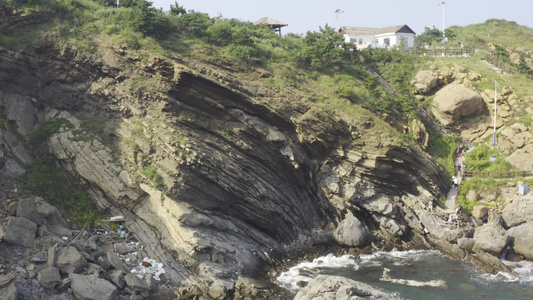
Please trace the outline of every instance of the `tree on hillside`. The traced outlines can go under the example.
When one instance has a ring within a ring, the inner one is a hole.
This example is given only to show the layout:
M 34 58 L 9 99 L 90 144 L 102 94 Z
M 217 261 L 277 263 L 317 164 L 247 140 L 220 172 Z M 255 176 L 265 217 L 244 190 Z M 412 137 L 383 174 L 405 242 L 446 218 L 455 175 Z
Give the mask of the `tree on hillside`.
M 324 28 L 320 27 L 318 32 L 314 32 L 308 31 L 304 39 L 305 46 L 300 53 L 300 59 L 309 67 L 315 68 L 328 67 L 343 60 L 343 56 L 346 52 L 345 47 L 344 37 L 333 28 L 326 24 Z
M 440 42 L 442 39 L 442 32 L 434 26 L 431 30 L 429 27 L 425 27 L 425 32 L 419 35 L 415 38 L 418 43 L 422 45 L 430 45 L 436 42 Z
M 170 5 L 170 9 L 169 14 L 171 15 L 175 15 L 177 16 L 182 15 L 187 13 L 184 7 L 179 5 L 175 0 L 175 4 L 174 5 Z
M 521 55 L 519 60 L 518 69 L 520 72 L 521 73 L 527 75 L 533 75 L 533 70 L 527 63 L 523 55 Z

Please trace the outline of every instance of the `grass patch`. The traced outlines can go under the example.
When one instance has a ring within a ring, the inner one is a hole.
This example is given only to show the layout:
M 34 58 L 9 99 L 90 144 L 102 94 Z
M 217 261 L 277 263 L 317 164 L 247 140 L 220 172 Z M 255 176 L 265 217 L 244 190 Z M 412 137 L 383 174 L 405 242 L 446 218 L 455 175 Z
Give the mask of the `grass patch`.
M 66 216 L 80 228 L 89 228 L 94 226 L 96 221 L 104 217 L 98 211 L 95 203 L 80 184 L 70 179 L 56 166 L 55 159 L 52 155 L 47 155 L 35 161 L 33 165 L 26 168 L 27 176 L 21 181 L 24 187 L 33 193 L 42 197 L 51 204 L 57 207 L 66 214 Z
M 493 178 L 489 178 L 474 177 L 462 182 L 461 187 L 457 199 L 461 204 L 463 212 L 470 214 L 474 206 L 481 205 L 492 207 L 489 203 L 481 201 L 473 200 L 467 200 L 466 197 L 467 193 L 471 190 L 474 190 L 479 193 L 489 193 L 494 194 L 498 193 L 499 186 L 508 184 L 509 180 L 496 180 Z
M 500 155 L 500 150 L 494 148 L 494 149 L 484 144 L 482 144 L 477 146 L 466 155 L 465 159 L 465 163 L 468 170 L 473 171 L 505 172 L 515 171 L 519 171 L 519 169 L 515 168 Z M 489 161 L 491 157 L 497 158 L 493 161 Z
M 68 129 L 74 127 L 72 123 L 66 119 L 60 118 L 56 118 L 58 119 L 53 119 L 40 124 L 30 135 L 29 141 L 33 149 L 37 148 L 47 141 L 54 133 L 58 132 L 62 128 Z
M 459 138 L 454 135 L 442 135 L 429 124 L 423 120 L 429 135 L 428 147 L 428 151 L 432 156 L 436 158 L 437 163 L 444 167 L 450 176 L 454 173 L 454 169 L 452 157 L 453 153 L 456 150 L 455 145 L 459 142 Z

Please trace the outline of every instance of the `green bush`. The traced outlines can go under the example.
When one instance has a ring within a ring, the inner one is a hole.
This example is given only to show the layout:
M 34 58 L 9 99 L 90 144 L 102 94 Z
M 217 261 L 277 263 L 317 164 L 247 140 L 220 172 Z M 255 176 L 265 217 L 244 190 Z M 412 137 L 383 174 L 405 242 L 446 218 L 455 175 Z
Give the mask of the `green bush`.
M 466 155 L 465 159 L 465 163 L 468 170 L 475 171 L 505 172 L 514 170 L 510 163 L 506 161 L 503 157 L 500 157 L 500 151 L 497 149 L 491 149 L 488 145 L 482 144 L 477 146 Z M 494 161 L 490 161 L 491 156 L 497 159 Z
M 56 118 L 58 119 L 53 119 L 40 124 L 30 135 L 29 141 L 30 141 L 32 148 L 36 148 L 40 146 L 50 138 L 53 134 L 57 132 L 62 128 L 68 129 L 73 127 L 72 123 L 66 119 L 60 118 Z
M 501 185 L 506 185 L 508 181 L 506 180 L 497 180 L 490 178 L 473 177 L 468 180 L 461 182 L 461 188 L 457 197 L 457 199 L 461 204 L 463 212 L 470 214 L 474 206 L 483 205 L 490 206 L 488 203 L 480 201 L 470 201 L 466 200 L 466 194 L 471 190 L 476 190 L 477 192 L 481 192 L 494 194 L 497 193 L 498 187 Z
M 198 37 L 199 38 L 207 36 L 207 29 L 214 24 L 214 21 L 205 13 L 192 12 L 185 14 L 181 15 L 174 20 L 175 24 L 180 31 L 185 35 L 190 38 Z

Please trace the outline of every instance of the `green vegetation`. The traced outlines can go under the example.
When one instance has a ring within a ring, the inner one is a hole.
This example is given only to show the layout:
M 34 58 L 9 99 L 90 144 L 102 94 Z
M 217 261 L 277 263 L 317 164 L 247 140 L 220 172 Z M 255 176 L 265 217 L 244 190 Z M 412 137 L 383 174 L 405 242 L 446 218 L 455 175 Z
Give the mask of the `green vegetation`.
M 484 193 L 497 194 L 498 186 L 507 184 L 507 181 L 503 180 L 496 180 L 492 178 L 486 178 L 474 177 L 462 182 L 460 191 L 457 197 L 457 201 L 461 202 L 462 211 L 466 213 L 470 214 L 474 206 L 483 205 L 489 206 L 491 205 L 483 201 L 471 200 L 466 200 L 466 194 L 471 190 L 475 190 L 479 193 Z
M 27 175 L 23 180 L 24 187 L 33 193 L 42 197 L 48 202 L 56 206 L 65 213 L 71 221 L 78 225 L 79 228 L 88 228 L 94 226 L 96 221 L 104 217 L 98 213 L 96 204 L 87 193 L 82 186 L 72 179 L 67 177 L 56 165 L 55 158 L 51 155 L 47 155 L 35 161 L 34 164 L 26 168 Z
M 504 158 L 500 156 L 500 151 L 497 149 L 492 149 L 488 146 L 484 144 L 481 144 L 469 152 L 465 159 L 465 163 L 468 170 L 475 171 L 505 172 L 512 171 L 517 169 L 513 168 Z M 494 161 L 490 161 L 491 156 L 496 159 Z
M 55 158 L 51 155 L 40 155 L 36 157 L 33 165 L 26 167 L 27 175 L 22 182 L 25 188 L 34 193 L 42 197 L 48 202 L 56 206 L 61 210 L 65 212 L 69 219 L 81 228 L 87 228 L 93 226 L 98 219 L 102 217 L 96 209 L 96 205 L 80 184 L 68 177 L 60 170 L 56 164 Z M 30 145 L 33 152 L 37 153 L 44 142 L 48 140 L 53 134 L 64 128 L 69 128 L 74 127 L 68 120 L 59 118 L 44 122 L 31 133 Z
M 334 117 L 342 116 L 346 120 L 356 119 L 368 123 L 372 130 L 362 134 L 394 136 L 405 141 L 410 138 L 397 129 L 407 126 L 416 114 L 419 105 L 429 105 L 415 101 L 409 83 L 419 69 L 428 68 L 426 62 L 431 61 L 440 66 L 457 67 L 457 59 L 447 57 L 435 58 L 414 56 L 397 49 L 380 50 L 358 49 L 355 45 L 345 43 L 343 36 L 327 25 L 304 35 L 288 34 L 282 38 L 265 25 L 259 26 L 233 19 L 211 18 L 206 14 L 187 10 L 175 2 L 168 12 L 153 8 L 151 2 L 144 0 L 122 0 L 120 9 L 113 8 L 114 0 L 36 0 L 28 1 L 0 0 L 0 7 L 8 7 L 29 12 L 45 12 L 54 20 L 25 32 L 0 32 L 0 45 L 13 50 L 26 49 L 34 45 L 55 47 L 82 58 L 98 58 L 111 49 L 126 51 L 131 59 L 126 66 L 133 70 L 149 55 L 161 56 L 172 62 L 182 63 L 207 62 L 227 68 L 241 81 L 260 80 L 276 91 L 278 97 L 291 102 L 303 101 Z M 489 20 L 484 24 L 448 28 L 445 33 L 449 40 L 446 47 L 476 46 L 478 50 L 471 58 L 461 58 L 460 65 L 483 75 L 486 80 L 471 83 L 479 91 L 494 88 L 491 80 L 497 80 L 500 87 L 511 85 L 519 97 L 533 94 L 533 84 L 522 75 L 510 75 L 503 78 L 479 60 L 490 52 L 479 47 L 492 44 L 496 51 L 496 58 L 510 64 L 509 52 L 518 48 L 533 49 L 533 30 L 504 20 Z M 91 224 L 93 216 L 86 220 L 77 208 L 90 209 L 87 198 L 77 192 L 78 185 L 64 183 L 66 191 L 53 189 L 54 177 L 66 180 L 49 157 L 44 157 L 28 170 L 35 183 L 28 183 L 28 188 L 45 191 L 49 201 L 61 204 L 82 227 Z M 499 154 L 482 145 L 466 157 L 469 170 L 507 171 L 512 169 Z M 428 152 L 452 174 L 453 167 L 451 158 L 457 137 L 442 136 L 426 123 L 430 136 Z M 81 121 L 81 130 L 74 132 L 76 139 L 90 140 L 97 138 L 108 147 L 114 142 L 99 117 L 83 117 Z M 62 118 L 43 123 L 37 128 L 30 139 L 35 149 L 61 128 L 72 128 L 72 124 Z M 140 97 L 157 93 L 157 85 L 139 73 L 134 72 L 119 81 L 131 89 Z M 122 142 L 135 149 L 139 147 L 134 143 L 150 141 L 154 125 L 146 126 L 139 121 L 132 130 L 133 138 Z M 160 170 L 145 157 L 140 158 L 146 166 L 140 173 L 162 191 L 166 189 Z M 442 33 L 437 28 L 426 28 L 425 32 L 416 38 L 420 45 L 441 46 Z M 379 82 L 379 78 L 366 72 L 369 66 L 399 91 L 400 95 L 390 92 Z M 515 67 L 530 75 L 532 69 L 526 64 L 525 49 Z M 179 120 L 194 122 L 199 118 L 193 114 L 185 111 L 180 113 Z M 531 116 L 517 113 L 517 120 L 527 125 L 531 124 Z M 218 127 L 224 135 L 232 137 L 235 133 L 229 128 Z M 0 129 L 6 125 L 5 120 L 0 120 Z M 497 161 L 489 162 L 491 156 L 497 157 Z M 471 184 L 487 184 L 473 180 Z
M 167 191 L 167 187 L 162 177 L 157 171 L 158 167 L 154 164 L 151 164 L 146 166 L 142 169 L 141 174 L 151 181 L 152 184 L 157 188 L 163 191 Z
M 438 163 L 445 168 L 448 174 L 453 174 L 454 172 L 453 160 L 452 157 L 455 150 L 455 145 L 459 142 L 459 138 L 455 135 L 452 136 L 448 135 L 442 135 L 435 129 L 426 123 L 425 124 L 429 134 L 428 151 L 435 158 Z
M 73 127 L 73 124 L 66 119 L 58 118 L 57 119 L 53 119 L 40 124 L 31 134 L 29 140 L 31 143 L 31 148 L 35 149 L 40 146 L 49 139 L 52 135 L 58 131 L 63 128 L 68 129 Z

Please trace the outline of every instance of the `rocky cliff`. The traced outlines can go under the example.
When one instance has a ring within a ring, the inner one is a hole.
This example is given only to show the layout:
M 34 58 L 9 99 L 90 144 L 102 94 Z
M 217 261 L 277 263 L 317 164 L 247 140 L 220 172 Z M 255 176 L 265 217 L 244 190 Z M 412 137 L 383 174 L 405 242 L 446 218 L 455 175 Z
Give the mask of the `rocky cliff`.
M 24 166 L 33 164 L 26 143 L 40 124 L 60 119 L 66 125 L 50 136 L 45 136 L 42 151 L 53 154 L 60 167 L 88 190 L 103 214 L 125 216 L 129 228 L 146 248 L 149 255 L 164 263 L 174 286 L 198 289 L 203 296 L 222 299 L 236 292 L 238 279 L 261 277 L 269 266 L 274 266 L 322 246 L 339 245 L 364 247 L 371 242 L 378 246 L 405 246 L 424 243 L 424 228 L 420 223 L 418 214 L 430 199 L 439 199 L 449 186 L 445 171 L 417 147 L 401 141 L 392 129 L 385 131 L 372 121 L 347 118 L 341 113 L 331 116 L 309 102 L 286 100 L 256 78 L 267 76 L 261 69 L 253 72 L 250 79 L 238 79 L 239 68 L 215 65 L 202 61 L 165 59 L 103 43 L 99 46 L 103 54 L 98 60 L 86 60 L 43 43 L 40 47 L 16 53 L 0 47 L 0 118 L 5 120 L 0 137 L 3 172 L 13 177 L 24 177 Z M 357 232 L 346 230 L 333 232 L 348 217 L 358 219 Z M 97 123 L 102 130 L 97 132 L 86 124 Z M 361 234 L 364 238 L 351 238 L 351 234 Z M 297 100 L 299 91 L 289 91 Z

